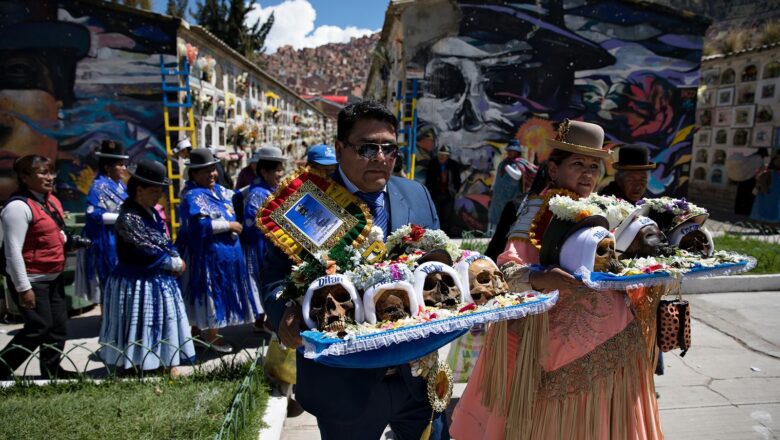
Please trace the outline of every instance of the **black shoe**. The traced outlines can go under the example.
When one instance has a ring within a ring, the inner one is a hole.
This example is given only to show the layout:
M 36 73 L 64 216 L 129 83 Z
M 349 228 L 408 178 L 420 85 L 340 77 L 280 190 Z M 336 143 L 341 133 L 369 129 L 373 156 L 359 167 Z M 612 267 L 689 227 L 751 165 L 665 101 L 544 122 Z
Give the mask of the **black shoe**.
M 655 395 L 657 399 L 660 398 L 660 395 L 658 391 L 655 391 Z

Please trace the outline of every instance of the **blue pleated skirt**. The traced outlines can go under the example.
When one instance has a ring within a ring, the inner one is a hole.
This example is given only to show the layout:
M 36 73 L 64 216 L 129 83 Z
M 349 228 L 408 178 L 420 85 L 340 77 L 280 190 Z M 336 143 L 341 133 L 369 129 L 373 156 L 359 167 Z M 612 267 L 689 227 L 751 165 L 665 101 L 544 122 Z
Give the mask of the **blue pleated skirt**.
M 190 334 L 190 328 L 179 286 L 175 278 L 168 273 L 156 271 L 149 275 L 143 275 L 124 270 L 120 265 L 107 281 L 103 304 L 103 318 L 99 340 L 101 344 L 100 357 L 106 365 L 128 369 L 133 368 L 147 370 L 193 363 L 195 359 L 195 349 Z

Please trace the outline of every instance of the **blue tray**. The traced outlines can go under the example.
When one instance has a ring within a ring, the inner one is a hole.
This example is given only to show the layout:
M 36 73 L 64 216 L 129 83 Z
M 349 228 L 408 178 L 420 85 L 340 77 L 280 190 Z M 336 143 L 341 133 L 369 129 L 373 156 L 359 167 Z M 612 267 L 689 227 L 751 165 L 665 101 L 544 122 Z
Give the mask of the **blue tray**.
M 304 345 L 300 350 L 305 357 L 332 367 L 355 368 L 378 368 L 394 366 L 412 361 L 435 351 L 464 334 L 474 325 L 519 318 L 548 311 L 557 302 L 558 294 L 556 290 L 547 295 L 534 292 L 538 299 L 507 307 L 489 309 L 454 317 L 438 319 L 410 326 L 357 336 L 346 339 L 330 337 L 318 331 L 305 331 L 301 333 Z

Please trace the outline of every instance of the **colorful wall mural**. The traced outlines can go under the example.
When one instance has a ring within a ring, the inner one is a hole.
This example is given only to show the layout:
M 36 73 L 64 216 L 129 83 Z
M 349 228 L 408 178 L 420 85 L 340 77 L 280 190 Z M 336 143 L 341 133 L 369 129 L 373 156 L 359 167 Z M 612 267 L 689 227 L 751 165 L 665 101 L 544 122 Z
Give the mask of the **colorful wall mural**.
M 95 3 L 72 0 L 40 0 L 33 2 L 1 0 L 2 20 L 0 24 L 0 175 L 0 199 L 5 199 L 14 186 L 11 170 L 14 159 L 19 156 L 34 153 L 56 158 L 58 177 L 56 190 L 66 210 L 82 211 L 85 196 L 95 174 L 96 160 L 92 153 L 103 139 L 113 139 L 123 143 L 133 158 L 146 155 L 163 161 L 165 154 L 160 84 L 159 55 L 165 53 L 167 62 L 175 59 L 178 22 L 153 16 L 128 14 Z
M 544 0 L 540 1 L 459 1 L 460 21 L 440 30 L 440 37 L 411 49 L 407 71 L 423 71 L 423 95 L 417 103 L 420 122 L 421 167 L 415 175 L 424 177 L 427 151 L 434 145 L 451 145 L 457 161 L 469 165 L 456 207 L 463 229 L 485 230 L 492 173 L 505 144 L 510 138 L 518 138 L 538 161 L 547 157 L 543 139 L 554 134 L 554 122 L 567 118 L 596 122 L 605 128 L 608 143 L 637 143 L 647 145 L 658 168 L 653 172 L 649 188 L 653 194 L 686 195 L 703 36 L 708 23 L 702 19 L 650 4 L 616 0 L 576 1 Z M 404 13 L 404 21 L 427 15 Z M 409 7 L 424 9 L 425 1 Z

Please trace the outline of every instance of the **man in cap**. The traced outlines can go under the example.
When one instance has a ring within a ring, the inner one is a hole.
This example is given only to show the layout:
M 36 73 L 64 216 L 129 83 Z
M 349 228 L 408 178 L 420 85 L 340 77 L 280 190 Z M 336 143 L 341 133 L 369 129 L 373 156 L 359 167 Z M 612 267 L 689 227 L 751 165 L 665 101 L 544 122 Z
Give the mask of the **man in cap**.
M 329 145 L 323 144 L 317 144 L 310 148 L 307 155 L 307 164 L 310 169 L 321 172 L 326 175 L 331 175 L 336 171 L 338 162 L 336 156 L 335 149 Z
M 437 157 L 437 162 L 430 161 L 428 167 L 425 184 L 429 191 L 436 207 L 437 212 L 441 222 L 441 229 L 447 234 L 452 235 L 453 231 L 453 219 L 455 215 L 454 206 L 455 196 L 461 187 L 460 166 L 455 160 L 451 159 L 451 148 L 447 145 L 442 145 L 436 149 Z
M 489 233 L 492 233 L 499 221 L 505 205 L 522 193 L 526 192 L 532 181 L 536 171 L 536 167 L 521 157 L 523 148 L 517 140 L 511 139 L 505 149 L 506 153 L 506 158 L 500 162 L 495 174 L 492 193 L 489 206 L 488 218 L 489 224 Z
M 656 169 L 656 163 L 649 161 L 649 153 L 646 146 L 635 144 L 627 144 L 620 147 L 618 154 L 619 160 L 612 165 L 616 172 L 614 181 L 602 189 L 598 194 L 615 196 L 634 204 L 639 200 L 645 197 L 651 170 Z

